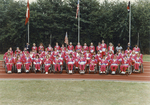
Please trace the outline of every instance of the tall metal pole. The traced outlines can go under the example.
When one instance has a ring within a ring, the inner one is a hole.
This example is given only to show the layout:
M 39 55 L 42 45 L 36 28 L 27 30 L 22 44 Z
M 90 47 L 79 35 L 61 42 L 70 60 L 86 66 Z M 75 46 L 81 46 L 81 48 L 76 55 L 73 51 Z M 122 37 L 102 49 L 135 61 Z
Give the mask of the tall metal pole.
M 29 42 L 29 20 L 28 22 L 28 44 Z
M 51 43 L 52 33 L 51 35 L 50 33 L 50 45 Z
M 138 39 L 137 44 L 139 47 L 139 32 L 138 35 Z
M 129 19 L 129 42 L 131 46 L 131 3 L 130 1 L 130 6 Z
M 79 5 L 78 18 L 78 42 L 80 42 L 80 0 L 79 1 Z

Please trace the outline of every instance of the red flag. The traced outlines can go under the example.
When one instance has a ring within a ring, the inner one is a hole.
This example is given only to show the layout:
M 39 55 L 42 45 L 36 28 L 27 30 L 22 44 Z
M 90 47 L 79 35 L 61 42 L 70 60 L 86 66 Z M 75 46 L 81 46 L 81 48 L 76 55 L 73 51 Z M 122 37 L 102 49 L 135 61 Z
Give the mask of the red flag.
M 68 46 L 68 42 L 67 31 L 66 34 L 64 44 L 65 42 Z
M 76 15 L 76 19 L 77 19 L 79 8 L 79 0 L 78 0 L 77 7 Z
M 30 17 L 30 13 L 29 4 L 29 0 L 27 0 L 27 6 L 26 17 L 25 26 L 28 22 Z
M 128 12 L 130 12 L 130 2 L 129 0 L 127 8 Z

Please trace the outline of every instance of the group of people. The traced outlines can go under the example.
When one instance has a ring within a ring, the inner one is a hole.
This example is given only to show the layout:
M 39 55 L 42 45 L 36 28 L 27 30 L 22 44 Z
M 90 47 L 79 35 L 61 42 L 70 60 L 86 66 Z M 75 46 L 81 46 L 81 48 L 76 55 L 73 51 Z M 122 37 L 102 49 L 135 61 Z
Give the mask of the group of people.
M 35 68 L 35 71 L 41 71 L 41 65 L 44 65 L 45 73 L 48 74 L 48 72 L 49 68 L 53 66 L 54 68 L 54 72 L 60 71 L 58 72 L 62 73 L 61 67 L 67 65 L 67 68 L 70 72 L 74 69 L 79 69 L 80 71 L 84 71 L 86 66 L 89 66 L 89 71 L 94 71 L 96 66 L 100 66 L 100 73 L 105 73 L 108 66 L 110 66 L 112 72 L 115 72 L 118 67 L 118 65 L 122 65 L 120 67 L 122 73 L 125 73 L 127 69 L 130 65 L 133 65 L 135 70 L 138 70 L 140 65 L 143 63 L 143 56 L 140 52 L 140 48 L 136 45 L 132 50 L 130 46 L 126 46 L 128 47 L 124 51 L 120 45 L 116 47 L 116 52 L 112 43 L 109 43 L 109 44 L 108 48 L 107 46 L 104 42 L 104 40 L 102 40 L 101 44 L 100 41 L 96 47 L 95 47 L 92 42 L 89 47 L 85 42 L 83 46 L 78 42 L 76 46 L 73 46 L 71 41 L 70 43 L 66 48 L 63 43 L 61 47 L 60 47 L 57 42 L 54 48 L 49 44 L 48 47 L 44 48 L 43 44 L 41 42 L 39 47 L 38 48 L 34 42 L 33 44 L 32 51 L 29 52 L 27 48 L 26 48 L 22 51 L 17 47 L 14 53 L 11 47 L 6 53 L 5 53 L 3 58 L 5 61 L 6 66 L 9 74 L 11 72 L 13 64 L 17 68 L 17 72 L 20 73 L 21 71 L 22 66 L 24 66 L 27 73 L 28 71 L 29 73 L 29 68 L 33 66 L 34 64 Z

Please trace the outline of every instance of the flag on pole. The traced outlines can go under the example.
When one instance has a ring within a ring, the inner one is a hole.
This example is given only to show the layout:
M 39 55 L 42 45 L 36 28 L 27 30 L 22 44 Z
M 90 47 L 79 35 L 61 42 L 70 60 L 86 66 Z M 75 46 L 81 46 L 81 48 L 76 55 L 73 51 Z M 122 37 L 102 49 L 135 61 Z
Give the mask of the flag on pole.
M 79 9 L 79 0 L 78 0 L 77 7 L 76 16 L 76 20 L 78 15 Z
M 130 2 L 129 0 L 127 8 L 129 14 L 130 10 Z
M 65 42 L 68 46 L 68 40 L 67 33 L 66 31 L 65 39 L 64 44 Z
M 30 13 L 29 4 L 29 0 L 27 0 L 27 6 L 26 17 L 25 26 L 28 22 L 30 17 Z

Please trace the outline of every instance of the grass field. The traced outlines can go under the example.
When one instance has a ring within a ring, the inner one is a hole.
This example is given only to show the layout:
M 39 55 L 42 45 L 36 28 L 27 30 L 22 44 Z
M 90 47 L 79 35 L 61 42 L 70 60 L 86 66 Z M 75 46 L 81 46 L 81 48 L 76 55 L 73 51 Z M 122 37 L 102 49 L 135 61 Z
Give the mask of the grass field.
M 150 83 L 136 83 L 116 82 L 92 81 L 77 81 L 51 80 L 1 80 L 0 83 L 0 105 L 149 105 L 150 101 Z
M 143 61 L 150 61 L 150 55 L 143 55 Z M 0 60 L 3 60 L 3 54 L 0 54 Z

